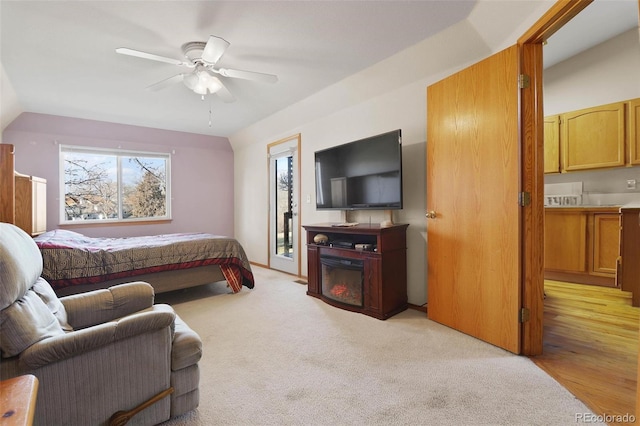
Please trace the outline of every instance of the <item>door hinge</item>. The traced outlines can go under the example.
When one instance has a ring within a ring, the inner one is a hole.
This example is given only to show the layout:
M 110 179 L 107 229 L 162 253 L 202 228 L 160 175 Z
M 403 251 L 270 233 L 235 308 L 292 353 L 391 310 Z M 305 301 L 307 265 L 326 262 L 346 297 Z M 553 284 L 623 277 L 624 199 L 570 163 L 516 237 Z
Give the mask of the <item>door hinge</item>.
M 518 201 L 520 206 L 527 206 L 531 204 L 531 196 L 530 192 L 519 192 L 518 197 Z
M 520 74 L 518 78 L 518 82 L 519 88 L 523 89 L 531 87 L 530 86 L 530 78 L 529 76 L 524 74 Z
M 521 323 L 528 322 L 530 319 L 530 311 L 528 308 L 524 308 L 524 307 L 520 309 L 519 316 L 519 322 Z

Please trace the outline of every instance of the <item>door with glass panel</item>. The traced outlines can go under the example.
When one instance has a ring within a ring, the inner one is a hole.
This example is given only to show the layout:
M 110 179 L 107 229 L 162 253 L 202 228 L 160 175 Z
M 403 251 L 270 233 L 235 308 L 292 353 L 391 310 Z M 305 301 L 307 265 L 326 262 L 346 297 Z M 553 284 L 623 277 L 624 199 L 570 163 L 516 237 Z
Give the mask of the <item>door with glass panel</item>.
M 299 202 L 299 162 L 298 158 L 300 138 L 296 136 L 268 145 L 269 165 L 269 267 L 275 269 L 299 276 L 300 251 L 298 206 Z

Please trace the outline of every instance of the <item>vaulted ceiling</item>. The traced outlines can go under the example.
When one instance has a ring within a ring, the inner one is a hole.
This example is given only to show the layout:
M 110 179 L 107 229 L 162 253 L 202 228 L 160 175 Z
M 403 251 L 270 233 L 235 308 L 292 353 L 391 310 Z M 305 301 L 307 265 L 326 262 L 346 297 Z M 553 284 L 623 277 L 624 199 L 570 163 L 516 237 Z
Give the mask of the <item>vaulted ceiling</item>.
M 513 29 L 539 4 L 539 0 L 526 2 L 450 0 L 443 1 L 0 1 L 1 37 L 0 60 L 4 74 L 2 93 L 13 93 L 21 111 L 59 115 L 220 136 L 228 136 L 351 75 L 363 70 L 475 14 L 479 22 L 479 3 L 491 3 L 495 9 L 514 16 Z M 231 44 L 217 63 L 222 67 L 278 75 L 278 83 L 272 84 L 235 78 L 220 78 L 237 100 L 226 104 L 218 95 L 199 96 L 179 82 L 157 91 L 146 90 L 148 86 L 178 74 L 192 72 L 188 67 L 115 53 L 117 48 L 124 47 L 183 61 L 181 46 L 190 41 L 206 41 L 211 34 L 223 38 Z M 492 35 L 491 20 L 475 23 L 481 35 L 485 29 L 488 40 Z

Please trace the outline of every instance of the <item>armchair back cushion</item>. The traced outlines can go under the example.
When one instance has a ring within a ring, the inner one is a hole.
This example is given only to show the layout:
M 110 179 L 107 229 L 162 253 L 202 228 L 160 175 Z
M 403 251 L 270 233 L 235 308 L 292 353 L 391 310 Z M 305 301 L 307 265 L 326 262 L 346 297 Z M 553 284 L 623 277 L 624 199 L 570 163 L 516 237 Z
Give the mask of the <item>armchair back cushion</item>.
M 27 348 L 43 339 L 64 334 L 59 322 L 39 296 L 30 289 L 22 298 L 0 312 L 0 347 L 4 358 L 18 355 Z
M 49 285 L 40 275 L 42 271 L 42 258 L 38 247 L 30 236 L 12 224 L 0 223 L 0 350 L 2 357 L 7 358 L 17 355 L 32 345 L 44 339 L 62 334 L 73 329 L 67 323 L 66 310 Z
M 35 283 L 31 289 L 40 297 L 47 307 L 56 318 L 58 321 L 62 329 L 66 332 L 73 331 L 73 328 L 68 324 L 67 313 L 63 304 L 57 296 L 51 286 L 44 278 L 40 277 Z
M 33 285 L 42 273 L 43 263 L 40 251 L 31 237 L 19 228 L 11 224 L 5 223 L 0 223 L 0 289 L 0 310 L 5 309 L 23 296 Z

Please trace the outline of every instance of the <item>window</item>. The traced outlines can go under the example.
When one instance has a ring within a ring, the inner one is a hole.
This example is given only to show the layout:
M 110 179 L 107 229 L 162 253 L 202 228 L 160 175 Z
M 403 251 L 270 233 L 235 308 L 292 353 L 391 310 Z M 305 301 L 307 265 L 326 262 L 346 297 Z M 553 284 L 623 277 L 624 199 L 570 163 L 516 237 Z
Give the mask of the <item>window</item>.
M 152 220 L 170 220 L 170 154 L 100 149 L 60 145 L 60 152 L 62 223 L 67 223 L 79 221 L 90 222 Z

